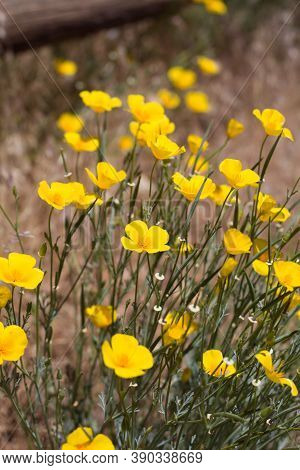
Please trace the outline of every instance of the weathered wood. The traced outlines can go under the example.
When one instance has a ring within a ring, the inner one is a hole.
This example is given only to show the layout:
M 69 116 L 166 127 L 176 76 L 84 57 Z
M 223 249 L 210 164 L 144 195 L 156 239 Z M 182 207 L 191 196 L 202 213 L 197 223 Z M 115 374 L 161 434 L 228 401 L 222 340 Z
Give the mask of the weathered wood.
M 158 14 L 171 9 L 175 9 L 187 2 L 187 0 L 0 0 L 0 42 L 2 50 L 11 49 L 16 51 L 56 41 L 70 37 L 77 37 L 97 30 L 115 26 Z

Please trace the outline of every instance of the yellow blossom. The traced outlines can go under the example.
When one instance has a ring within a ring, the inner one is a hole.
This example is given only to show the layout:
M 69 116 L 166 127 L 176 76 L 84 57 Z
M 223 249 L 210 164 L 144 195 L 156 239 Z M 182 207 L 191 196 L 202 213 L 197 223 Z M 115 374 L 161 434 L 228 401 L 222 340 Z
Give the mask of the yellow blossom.
M 296 293 L 298 292 L 293 292 L 292 295 L 288 296 L 289 297 L 284 299 L 283 298 L 284 302 L 289 302 L 289 310 L 292 310 L 296 308 L 300 309 L 300 294 Z M 299 310 L 298 315 L 299 317 L 300 311 L 300 310 Z
M 246 235 L 234 228 L 231 228 L 226 231 L 223 238 L 225 247 L 227 252 L 232 255 L 237 255 L 245 253 L 249 253 L 252 245 L 251 239 Z
M 209 350 L 204 352 L 202 357 L 203 365 L 204 369 L 207 374 L 212 375 L 216 377 L 228 377 L 236 373 L 236 367 L 232 364 L 227 364 L 224 359 L 222 352 L 218 350 Z
M 66 183 L 54 182 L 50 185 L 45 181 L 41 181 L 39 184 L 38 193 L 39 197 L 57 210 L 61 210 L 72 202 L 71 190 L 70 183 Z
M 173 85 L 175 87 L 181 90 L 185 90 L 192 87 L 196 82 L 197 78 L 196 74 L 193 70 L 189 69 L 186 69 L 180 66 L 175 66 L 169 69 L 167 74 L 168 78 Z
M 121 239 L 121 243 L 126 250 L 134 251 L 139 253 L 146 252 L 150 254 L 160 252 L 167 251 L 171 248 L 167 244 L 169 240 L 169 235 L 167 231 L 157 226 L 153 226 L 149 228 L 146 223 L 140 220 L 136 220 L 125 226 L 125 232 L 127 237 L 123 236 Z
M 0 286 L 0 309 L 6 307 L 7 303 L 12 299 L 12 293 L 10 289 L 8 287 L 4 286 Z
M 35 258 L 29 255 L 25 254 L 14 253 L 10 253 L 7 258 L 0 257 L 0 281 L 10 284 L 14 286 L 21 287 L 28 289 L 35 289 L 42 281 L 44 276 L 44 272 L 40 269 L 34 267 L 36 263 Z
M 181 100 L 178 94 L 171 91 L 167 89 L 160 89 L 157 94 L 163 106 L 167 109 L 176 109 L 180 104 Z
M 229 195 L 232 190 L 233 189 L 229 186 L 224 184 L 222 185 L 216 185 L 216 187 L 213 193 L 209 196 L 211 200 L 213 200 L 217 206 L 222 206 L 225 202 L 226 200 L 229 204 L 230 203 L 232 202 L 232 198 L 228 198 Z
M 185 94 L 185 101 L 187 108 L 196 113 L 207 113 L 211 111 L 211 105 L 208 97 L 205 93 L 198 91 L 191 91 Z
M 193 251 L 194 248 L 193 245 L 185 241 L 181 241 L 180 239 L 177 239 L 174 245 L 174 246 L 173 250 L 178 251 L 178 249 L 181 254 L 185 253 L 189 253 Z
M 222 267 L 220 271 L 220 273 L 221 277 L 226 278 L 232 273 L 238 264 L 238 263 L 233 257 L 229 257 L 225 262 Z
M 54 62 L 54 67 L 57 73 L 63 76 L 73 76 L 76 74 L 77 70 L 77 65 L 74 61 L 61 59 L 56 59 Z
M 134 117 L 136 121 L 141 122 L 139 123 L 148 122 L 159 121 L 163 118 L 164 114 L 164 108 L 159 103 L 155 102 L 145 102 L 145 99 L 143 95 L 128 95 L 128 104 L 130 111 Z
M 72 148 L 77 152 L 92 152 L 96 151 L 99 147 L 100 143 L 98 139 L 97 138 L 83 137 L 78 133 L 76 132 L 66 132 L 64 135 L 65 140 L 70 146 Z
M 204 199 L 211 196 L 215 189 L 215 184 L 210 178 L 206 178 L 201 175 L 194 175 L 189 179 L 186 178 L 177 171 L 172 177 L 173 181 L 175 185 L 175 189 L 180 192 L 184 197 L 190 201 L 194 201 L 202 186 L 202 190 L 199 197 L 200 200 Z
M 253 111 L 253 115 L 259 120 L 260 120 L 267 135 L 274 136 L 279 136 L 281 133 L 283 137 L 290 139 L 288 140 L 294 141 L 293 135 L 289 129 L 284 127 L 285 122 L 286 120 L 284 116 L 278 110 L 274 109 L 265 109 L 261 112 L 260 110 L 256 109 Z
M 227 136 L 229 139 L 233 139 L 240 135 L 240 134 L 244 132 L 244 125 L 236 119 L 232 118 L 233 119 L 230 119 L 227 125 Z
M 189 159 L 187 164 L 189 169 L 194 170 L 195 173 L 205 173 L 209 168 L 209 164 L 202 155 L 197 159 L 197 163 L 196 160 L 196 156 L 192 155 Z M 195 163 L 196 161 L 196 165 Z
M 82 210 L 87 209 L 94 203 L 99 206 L 103 203 L 103 200 L 95 194 L 87 194 L 84 187 L 81 183 L 75 182 L 67 183 L 70 193 L 70 200 L 72 204 L 74 204 L 77 209 Z
M 265 216 L 267 221 L 268 220 L 270 211 L 272 208 L 276 206 L 276 201 L 271 195 L 262 193 L 263 192 L 259 192 L 257 197 L 255 194 L 254 199 L 256 200 L 257 198 L 257 209 L 259 217 L 264 220 Z
M 102 91 L 95 90 L 91 91 L 83 91 L 79 94 L 84 104 L 95 112 L 98 113 L 108 112 L 115 108 L 118 108 L 122 106 L 121 100 L 117 97 L 112 97 L 107 93 Z
M 286 385 L 290 387 L 292 396 L 297 396 L 298 392 L 297 388 L 293 381 L 284 377 L 284 373 L 276 371 L 273 365 L 271 353 L 269 351 L 263 350 L 256 354 L 255 357 L 259 363 L 263 366 L 265 374 L 270 381 L 277 383 L 283 386 Z
M 260 275 L 265 277 L 268 276 L 269 272 L 269 267 L 267 263 L 268 263 L 269 259 L 268 250 L 265 251 L 265 252 L 260 255 L 258 259 L 257 259 L 252 262 L 252 266 L 255 272 L 256 272 Z M 265 240 L 260 238 L 256 238 L 253 242 L 253 251 L 255 255 L 259 253 L 261 251 L 268 246 L 268 242 Z M 272 253 L 274 253 L 274 250 L 272 250 Z
M 249 169 L 243 170 L 242 164 L 239 160 L 235 159 L 225 159 L 220 163 L 219 168 L 220 172 L 225 176 L 228 182 L 232 187 L 236 189 L 240 189 L 249 186 L 256 186 L 260 179 L 259 175 L 254 171 Z
M 132 121 L 129 126 L 131 133 L 137 138 L 138 142 L 142 147 L 146 145 L 160 135 L 169 135 L 175 131 L 175 125 L 167 116 L 163 116 L 160 120 L 152 122 L 143 123 L 141 124 L 135 121 Z
M 208 141 L 204 141 L 203 143 L 203 138 L 194 134 L 190 134 L 187 139 L 189 148 L 192 154 L 193 155 L 197 155 L 201 147 L 202 147 L 202 152 L 205 152 L 207 149 L 209 145 Z
M 257 206 L 258 216 L 261 221 L 266 222 L 270 220 L 273 222 L 283 223 L 291 216 L 290 211 L 286 208 L 276 207 L 276 200 L 270 195 L 259 192 L 258 196 L 254 197 L 255 201 L 257 198 Z
M 118 141 L 118 145 L 120 150 L 126 152 L 130 151 L 132 148 L 134 143 L 133 138 L 129 135 L 124 135 L 120 137 Z
M 165 324 L 163 328 L 164 331 L 163 336 L 163 341 L 165 345 L 167 345 L 173 342 L 177 342 L 180 343 L 184 341 L 188 335 L 192 334 L 197 328 L 197 324 L 193 320 L 191 315 L 187 312 L 181 314 L 175 311 L 168 313 L 165 319 Z
M 117 317 L 117 315 L 116 310 L 111 307 L 113 306 L 97 305 L 93 305 L 87 308 L 86 307 L 85 313 L 95 326 L 101 328 L 105 328 L 109 326 L 116 321 Z
M 104 162 L 99 162 L 97 165 L 97 177 L 87 168 L 85 169 L 89 177 L 93 184 L 102 190 L 108 189 L 114 185 L 120 183 L 126 178 L 126 174 L 124 170 L 118 171 L 109 163 Z
M 163 160 L 170 159 L 181 154 L 185 152 L 185 147 L 183 146 L 179 147 L 175 142 L 170 139 L 165 135 L 159 135 L 153 140 L 151 140 L 148 144 L 155 158 L 159 160 Z
M 223 15 L 227 13 L 227 7 L 223 0 L 192 0 L 196 3 L 200 3 L 204 5 L 206 9 L 207 12 L 220 15 Z
M 111 344 L 107 341 L 104 342 L 102 346 L 102 355 L 105 366 L 114 370 L 115 374 L 119 377 L 124 378 L 134 378 L 145 374 L 146 370 L 152 368 L 154 363 L 152 353 L 145 347 L 139 344 L 138 340 L 133 336 L 122 334 L 114 334 L 111 339 Z
M 204 75 L 215 75 L 219 74 L 220 70 L 220 66 L 219 63 L 212 59 L 208 57 L 202 55 L 197 58 L 197 63 L 200 70 Z
M 271 220 L 274 222 L 282 223 L 289 219 L 291 215 L 290 211 L 286 208 L 275 207 L 270 210 L 271 216 Z
M 79 427 L 69 434 L 68 434 L 66 442 L 62 445 L 61 449 L 64 450 L 114 450 L 115 448 L 112 442 L 106 435 L 102 434 L 98 434 L 94 436 L 92 429 L 89 427 Z
M 2 365 L 4 361 L 18 361 L 24 354 L 24 352 L 28 344 L 27 336 L 25 332 L 21 327 L 14 325 L 10 325 L 6 327 L 0 321 L 0 365 Z
M 300 265 L 294 262 L 290 261 L 275 261 L 274 264 L 274 268 L 275 274 L 280 284 L 285 287 L 288 291 L 292 291 L 296 288 L 300 287 Z
M 60 115 L 56 123 L 58 128 L 64 132 L 64 133 L 71 132 L 80 132 L 82 129 L 84 125 L 83 121 L 80 117 L 76 115 L 71 113 L 65 112 Z
M 255 272 L 260 275 L 266 277 L 268 276 L 269 272 L 269 268 L 268 264 L 258 259 L 257 259 L 252 262 L 252 266 Z

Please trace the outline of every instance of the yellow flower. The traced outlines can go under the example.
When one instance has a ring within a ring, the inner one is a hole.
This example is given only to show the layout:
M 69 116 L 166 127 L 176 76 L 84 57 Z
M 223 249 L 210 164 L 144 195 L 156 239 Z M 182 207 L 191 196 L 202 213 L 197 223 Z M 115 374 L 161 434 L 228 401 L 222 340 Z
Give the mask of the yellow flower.
M 198 91 L 191 91 L 185 94 L 185 102 L 187 107 L 192 111 L 198 113 L 207 113 L 211 111 L 211 105 L 208 97 L 205 93 Z
M 291 216 L 290 211 L 286 208 L 276 207 L 276 200 L 270 195 L 259 192 L 258 198 L 255 195 L 254 199 L 257 199 L 257 207 L 259 219 L 264 222 L 270 221 L 269 219 L 273 222 L 283 223 Z
M 218 350 L 209 350 L 204 352 L 202 357 L 203 365 L 204 369 L 207 374 L 212 375 L 216 377 L 228 377 L 236 373 L 236 369 L 234 365 L 230 364 L 227 364 L 224 360 L 222 352 Z
M 174 311 L 167 314 L 165 321 L 166 323 L 163 328 L 164 332 L 163 337 L 163 341 L 165 345 L 167 345 L 173 342 L 177 342 L 180 343 L 184 341 L 188 335 L 192 334 L 197 328 L 197 324 L 192 321 L 192 317 L 187 311 L 183 314 Z
M 134 378 L 145 374 L 146 370 L 152 368 L 154 363 L 152 353 L 146 347 L 139 345 L 138 340 L 133 336 L 122 334 L 114 334 L 111 339 L 111 346 L 107 340 L 102 344 L 102 353 L 105 366 L 114 370 L 115 374 L 119 377 L 124 378 Z
M 41 181 L 39 184 L 38 193 L 39 197 L 53 207 L 58 210 L 62 210 L 66 206 L 70 204 L 72 200 L 70 187 L 69 183 L 52 182 L 50 187 L 46 181 Z
M 237 255 L 245 253 L 249 253 L 252 245 L 251 239 L 246 235 L 234 228 L 231 228 L 226 231 L 223 238 L 225 247 L 228 253 L 233 255 Z
M 252 266 L 255 272 L 260 275 L 266 277 L 268 276 L 269 272 L 269 268 L 268 264 L 258 259 L 257 259 L 252 262 Z
M 175 242 L 173 249 L 176 251 L 178 251 L 182 254 L 187 252 L 188 253 L 192 252 L 194 248 L 193 245 L 185 241 L 181 241 L 180 239 L 177 239 Z
M 127 152 L 132 149 L 134 143 L 132 137 L 129 135 L 124 135 L 120 137 L 118 143 L 119 149 L 122 151 Z
M 128 104 L 130 111 L 136 120 L 141 123 L 146 122 L 160 121 L 164 115 L 164 108 L 159 103 L 155 102 L 145 102 L 145 99 L 143 95 L 128 95 Z
M 292 310 L 296 308 L 300 308 L 300 294 L 296 293 L 298 292 L 293 292 L 293 294 L 289 296 L 287 296 L 289 297 L 282 300 L 285 302 L 289 302 L 289 310 Z M 299 317 L 300 312 L 299 310 L 298 315 Z
M 197 78 L 196 74 L 193 70 L 187 69 L 184 68 L 179 66 L 176 66 L 169 69 L 167 74 L 168 78 L 173 85 L 175 87 L 182 90 L 185 90 L 192 87 L 196 82 Z
M 187 164 L 190 169 L 194 170 L 195 173 L 205 173 L 209 168 L 209 164 L 205 159 L 204 157 L 200 156 L 197 160 L 196 166 L 195 164 L 196 158 L 197 157 L 192 155 L 189 159 Z
M 228 204 L 232 202 L 232 198 L 227 199 L 229 195 L 229 194 L 232 190 L 233 189 L 229 186 L 224 184 L 225 185 L 216 185 L 216 187 L 213 193 L 209 196 L 211 200 L 213 200 L 217 206 L 222 206 L 226 200 L 227 200 Z
M 75 132 L 67 132 L 63 135 L 66 141 L 70 146 L 72 148 L 77 152 L 92 152 L 96 151 L 99 147 L 100 143 L 98 139 L 96 138 L 83 138 L 79 133 Z
M 202 152 L 205 152 L 207 149 L 209 145 L 208 141 L 204 141 L 203 143 L 203 138 L 200 137 L 194 134 L 190 134 L 187 139 L 189 148 L 192 154 L 193 155 L 197 155 L 199 151 L 201 146 L 202 146 Z
M 161 102 L 165 108 L 170 109 L 176 109 L 180 104 L 181 100 L 178 94 L 175 93 L 167 89 L 160 89 L 157 94 Z
M 64 76 L 72 76 L 76 74 L 77 70 L 77 65 L 74 61 L 61 59 L 56 59 L 54 62 L 54 67 L 57 73 Z
M 145 222 L 138 220 L 136 220 L 125 226 L 125 232 L 127 237 L 123 236 L 121 239 L 121 242 L 124 248 L 128 250 L 137 252 L 139 253 L 146 252 L 150 254 L 160 252 L 167 251 L 171 248 L 167 244 L 169 239 L 169 235 L 167 231 L 157 226 L 153 226 L 149 228 Z
M 93 184 L 102 190 L 108 189 L 114 185 L 120 183 L 126 178 L 126 174 L 124 170 L 118 171 L 109 163 L 105 162 L 99 162 L 97 165 L 97 177 L 87 168 L 85 168 L 86 171 Z
M 204 75 L 215 75 L 219 74 L 220 70 L 220 65 L 216 61 L 212 59 L 202 55 L 197 58 L 197 63 L 200 70 Z
M 16 253 L 11 253 L 8 255 L 8 259 L 0 257 L 0 280 L 8 284 L 29 289 L 35 289 L 42 281 L 44 276 L 44 272 L 38 268 L 34 268 L 36 262 L 35 258 L 29 255 Z
M 290 261 L 275 261 L 274 264 L 274 268 L 275 274 L 280 284 L 285 287 L 289 291 L 293 291 L 295 288 L 300 287 L 300 265 L 294 262 Z
M 200 175 L 194 175 L 189 179 L 186 178 L 177 171 L 172 177 L 173 181 L 175 185 L 175 189 L 180 192 L 184 197 L 190 201 L 194 201 L 201 187 L 203 187 L 199 197 L 200 200 L 204 199 L 211 196 L 215 189 L 215 184 L 210 178 L 206 178 L 206 181 L 204 176 Z
M 233 257 L 229 257 L 225 262 L 222 267 L 220 271 L 220 273 L 221 277 L 226 278 L 233 272 L 236 267 L 238 263 Z
M 117 317 L 117 314 L 115 308 L 113 311 L 112 306 L 98 305 L 93 305 L 90 307 L 86 308 L 85 312 L 88 317 L 92 322 L 94 325 L 100 328 L 105 328 L 112 324 L 112 323 L 116 321 Z
M 12 299 L 12 295 L 11 291 L 8 287 L 4 286 L 0 286 L 0 309 L 5 307 L 10 300 Z
M 117 97 L 112 97 L 107 93 L 102 91 L 94 90 L 90 92 L 88 91 L 83 91 L 79 94 L 84 104 L 95 112 L 100 113 L 111 111 L 112 109 L 121 107 L 123 102 Z
M 257 209 L 259 217 L 264 221 L 264 219 L 267 220 L 269 219 L 269 214 L 271 209 L 276 206 L 276 200 L 270 195 L 259 192 L 258 196 L 254 196 L 255 201 L 257 198 Z
M 18 361 L 24 354 L 24 352 L 28 344 L 27 336 L 25 332 L 20 326 L 12 325 L 5 327 L 1 321 L 0 323 L 0 365 L 2 365 L 4 361 Z
M 297 388 L 293 381 L 284 377 L 284 373 L 280 372 L 276 372 L 272 361 L 272 357 L 269 351 L 263 350 L 256 354 L 255 357 L 258 361 L 263 367 L 266 375 L 268 379 L 275 383 L 281 384 L 282 386 L 286 385 L 290 387 L 292 396 L 297 396 L 298 392 Z
M 242 164 L 239 160 L 235 159 L 225 159 L 220 163 L 219 168 L 220 172 L 225 176 L 228 182 L 232 187 L 236 189 L 240 189 L 249 186 L 256 186 L 260 179 L 259 175 L 254 171 L 249 169 L 243 170 Z
M 179 147 L 175 142 L 170 139 L 165 135 L 158 135 L 155 139 L 149 142 L 148 145 L 150 147 L 153 154 L 155 158 L 159 160 L 163 160 L 170 159 L 185 152 L 185 147 L 183 146 Z
M 67 436 L 67 441 L 62 445 L 61 449 L 64 450 L 114 450 L 115 448 L 112 442 L 108 437 L 103 434 L 98 434 L 94 436 L 91 427 L 79 427 L 76 429 Z
M 75 182 L 67 183 L 70 193 L 70 200 L 72 204 L 74 204 L 77 209 L 82 210 L 86 210 L 94 203 L 99 206 L 102 205 L 103 201 L 101 198 L 94 194 L 87 194 L 84 187 L 81 183 Z
M 269 217 L 272 221 L 273 222 L 282 223 L 289 219 L 291 216 L 291 215 L 290 211 L 286 208 L 275 207 L 270 209 L 270 217 Z
M 207 12 L 220 15 L 223 15 L 227 13 L 227 7 L 223 0 L 192 0 L 196 3 L 202 3 L 205 7 Z
M 267 135 L 274 136 L 279 136 L 281 133 L 283 137 L 287 138 L 292 141 L 294 141 L 294 137 L 290 130 L 290 129 L 283 127 L 286 120 L 284 116 L 278 110 L 274 109 L 264 109 L 262 112 L 257 109 L 253 110 L 253 114 L 257 119 L 261 121 L 262 124 Z
M 167 135 L 173 133 L 175 130 L 175 125 L 167 116 L 163 116 L 159 121 L 149 122 L 141 124 L 135 121 L 132 121 L 129 126 L 131 132 L 137 139 L 140 145 L 144 146 L 146 145 L 160 135 Z
M 267 251 L 260 255 L 258 259 L 257 259 L 252 262 L 252 266 L 255 272 L 256 272 L 260 275 L 265 277 L 268 276 L 269 272 L 269 267 L 267 263 L 269 262 L 268 249 Z M 259 238 L 258 238 L 253 241 L 253 250 L 254 254 L 258 254 L 261 251 L 268 246 L 268 242 L 266 240 Z M 272 253 L 274 253 L 274 250 L 272 250 Z
M 267 277 L 269 273 L 269 254 L 267 249 L 266 251 L 259 256 L 259 258 L 254 261 L 253 260 L 252 267 L 259 275 Z M 260 238 L 256 238 L 253 242 L 253 248 L 254 254 L 257 254 L 264 249 L 268 247 L 268 242 L 265 240 Z M 271 254 L 272 260 L 276 254 L 276 250 L 273 248 L 271 248 Z
M 233 118 L 231 119 L 230 119 L 227 125 L 227 136 L 229 139 L 233 139 L 240 135 L 242 133 L 243 133 L 245 128 L 243 124 L 237 120 Z
M 83 120 L 78 116 L 74 114 L 66 112 L 67 113 L 62 113 L 59 117 L 56 123 L 58 128 L 64 132 L 79 132 L 83 129 L 84 124 Z

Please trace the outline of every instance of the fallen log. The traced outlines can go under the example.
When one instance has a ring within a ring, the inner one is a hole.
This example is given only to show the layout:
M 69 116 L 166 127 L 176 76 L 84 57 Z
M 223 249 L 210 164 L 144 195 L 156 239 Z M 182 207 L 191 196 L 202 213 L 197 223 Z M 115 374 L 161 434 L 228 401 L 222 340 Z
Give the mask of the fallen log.
M 108 28 L 135 21 L 147 17 L 174 10 L 185 4 L 188 0 L 0 0 L 0 41 L 1 49 L 19 51 L 30 47 L 34 47 L 72 37 L 77 37 L 88 34 L 97 30 Z

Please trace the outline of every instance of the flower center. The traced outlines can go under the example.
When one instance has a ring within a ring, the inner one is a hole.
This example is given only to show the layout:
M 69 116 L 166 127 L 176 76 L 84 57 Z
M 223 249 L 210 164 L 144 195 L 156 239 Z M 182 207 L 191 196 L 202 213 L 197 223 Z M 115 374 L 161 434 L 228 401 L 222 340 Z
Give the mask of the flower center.
M 55 204 L 60 205 L 63 203 L 63 197 L 58 193 L 54 193 L 52 197 L 52 200 Z
M 121 367 L 125 368 L 129 366 L 129 359 L 128 355 L 124 353 L 125 354 L 120 354 L 119 358 L 118 356 L 118 362 L 117 360 L 119 367 Z

